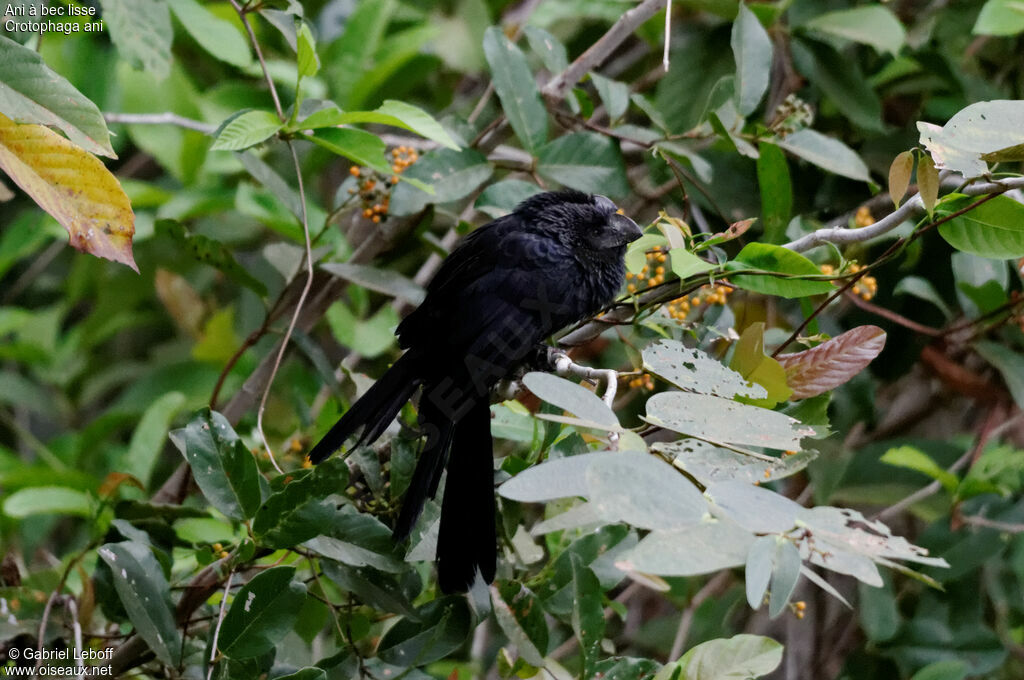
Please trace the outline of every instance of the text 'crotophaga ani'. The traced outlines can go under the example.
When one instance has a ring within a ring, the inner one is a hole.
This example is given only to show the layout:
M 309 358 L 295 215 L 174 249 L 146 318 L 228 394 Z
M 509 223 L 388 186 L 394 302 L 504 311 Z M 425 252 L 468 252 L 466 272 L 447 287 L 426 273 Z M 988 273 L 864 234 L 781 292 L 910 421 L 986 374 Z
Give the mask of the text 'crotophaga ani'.
M 444 468 L 447 472 L 437 548 L 438 579 L 443 592 L 467 591 L 478 570 L 487 583 L 493 580 L 496 567 L 495 509 L 489 391 L 497 382 L 509 376 L 539 344 L 559 329 L 590 316 L 613 299 L 623 282 L 625 246 L 642 234 L 635 222 L 619 214 L 614 203 L 607 198 L 571 191 L 539 193 L 520 204 L 514 212 L 475 230 L 446 258 L 428 287 L 425 299 L 397 328 L 399 343 L 407 352 L 345 413 L 308 455 L 313 462 L 321 462 L 361 429 L 354 446 L 369 445 L 379 437 L 418 388 L 422 387 L 417 409 L 425 440 L 394 531 L 395 540 L 407 538 L 427 499 L 435 494 Z

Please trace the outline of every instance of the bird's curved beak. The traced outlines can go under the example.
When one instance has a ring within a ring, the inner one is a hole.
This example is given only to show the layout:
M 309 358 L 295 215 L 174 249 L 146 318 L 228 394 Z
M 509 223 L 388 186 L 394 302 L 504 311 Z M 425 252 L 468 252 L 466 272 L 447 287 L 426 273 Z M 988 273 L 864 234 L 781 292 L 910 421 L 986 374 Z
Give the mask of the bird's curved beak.
M 636 240 L 642 236 L 642 229 L 631 219 L 619 213 L 614 213 L 609 218 L 609 225 L 611 229 L 621 240 L 621 244 L 627 244 Z

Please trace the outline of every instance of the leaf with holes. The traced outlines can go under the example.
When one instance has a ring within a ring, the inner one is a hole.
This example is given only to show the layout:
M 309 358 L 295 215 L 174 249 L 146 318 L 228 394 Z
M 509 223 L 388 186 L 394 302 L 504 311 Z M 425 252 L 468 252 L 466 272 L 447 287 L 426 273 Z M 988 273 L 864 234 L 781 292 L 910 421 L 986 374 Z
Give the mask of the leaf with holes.
M 713 359 L 701 350 L 687 347 L 677 340 L 660 340 L 645 347 L 642 353 L 644 370 L 652 373 L 672 383 L 680 388 L 718 396 L 730 399 L 738 395 L 754 398 L 762 398 L 766 396 L 764 388 L 745 379 L 739 374 Z
M 886 332 L 877 326 L 866 325 L 852 329 L 815 347 L 796 353 L 778 355 L 778 360 L 786 371 L 788 384 L 793 390 L 792 399 L 803 399 L 821 394 L 846 383 L 864 369 L 885 348 Z
M 27 124 L 19 125 L 0 113 L 0 168 L 42 208 L 56 219 L 69 232 L 69 243 L 78 250 L 125 264 L 138 272 L 132 253 L 132 240 L 135 233 L 135 217 L 129 200 L 115 176 L 94 156 L 42 125 Z
M 813 436 L 815 432 L 813 428 L 801 425 L 798 421 L 781 413 L 712 396 L 680 392 L 663 392 L 654 395 L 647 401 L 647 422 L 684 434 L 713 442 L 725 442 L 742 446 L 746 445 L 783 450 L 798 450 L 802 437 Z

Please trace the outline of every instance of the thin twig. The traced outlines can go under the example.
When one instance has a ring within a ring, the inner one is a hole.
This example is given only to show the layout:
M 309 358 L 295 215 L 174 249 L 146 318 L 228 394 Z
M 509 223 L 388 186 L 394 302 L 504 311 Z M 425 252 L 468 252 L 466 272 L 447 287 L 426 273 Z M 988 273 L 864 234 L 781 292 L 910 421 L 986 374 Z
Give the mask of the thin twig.
M 560 74 L 547 83 L 542 90 L 543 95 L 550 100 L 560 100 L 584 75 L 600 65 L 616 49 L 641 25 L 666 6 L 667 0 L 645 0 L 638 5 L 629 10 L 602 36 Z
M 172 125 L 207 134 L 212 134 L 218 126 L 181 116 L 172 112 L 156 113 L 118 113 L 106 112 L 102 114 L 107 123 L 116 123 L 134 125 Z
M 960 518 L 964 523 L 976 526 L 995 529 L 1007 533 L 1015 534 L 1020 533 L 1024 533 L 1024 523 L 1013 523 L 990 519 L 982 516 L 974 515 L 965 515 Z
M 213 633 L 209 660 L 209 666 L 207 676 L 207 680 L 211 679 L 214 668 L 214 663 L 216 659 L 218 651 L 218 639 L 222 624 L 225 617 L 226 605 L 232 583 L 234 572 L 232 571 L 228 573 L 219 608 L 217 620 Z
M 245 28 L 251 43 L 253 46 L 262 70 L 275 106 L 275 110 L 280 120 L 284 121 L 286 120 L 274 82 L 270 75 L 258 41 L 248 19 L 248 10 L 239 5 L 237 0 L 230 0 L 230 2 L 238 14 Z
M 863 299 L 851 291 L 847 291 L 845 297 L 857 306 L 868 312 L 889 320 L 896 324 L 918 333 L 932 337 L 939 337 L 944 335 L 944 331 L 916 322 L 901 315 L 895 312 L 874 304 Z
M 308 220 L 307 202 L 300 164 L 293 142 L 288 139 L 287 144 L 292 157 L 297 178 L 301 210 L 307 272 L 306 282 L 301 293 L 295 309 L 290 319 L 288 327 L 282 340 L 272 369 L 257 410 L 257 430 L 272 463 L 279 473 L 283 473 L 276 460 L 263 428 L 262 419 L 268 397 L 277 373 L 307 296 L 312 286 L 314 273 L 311 243 Z

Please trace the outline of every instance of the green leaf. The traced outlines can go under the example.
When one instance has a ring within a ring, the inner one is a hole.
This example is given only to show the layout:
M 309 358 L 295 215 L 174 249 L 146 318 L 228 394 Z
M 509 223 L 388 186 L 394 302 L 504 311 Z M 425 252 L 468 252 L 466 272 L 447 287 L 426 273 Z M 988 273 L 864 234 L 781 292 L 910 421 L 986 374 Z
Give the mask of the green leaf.
M 163 219 L 156 221 L 154 228 L 155 234 L 163 234 L 174 240 L 181 250 L 188 253 L 196 260 L 215 268 L 237 283 L 248 288 L 261 297 L 265 297 L 268 293 L 264 283 L 255 277 L 244 267 L 238 263 L 233 254 L 223 243 L 200 233 L 190 233 L 183 224 L 175 220 Z
M 729 367 L 743 378 L 763 388 L 764 397 L 754 397 L 747 395 L 739 401 L 767 408 L 773 407 L 780 402 L 788 400 L 793 395 L 793 391 L 787 381 L 786 371 L 778 360 L 765 354 L 763 348 L 764 322 L 756 322 L 747 326 L 736 343 L 731 362 Z
M 228 421 L 219 413 L 204 408 L 197 412 L 186 427 L 171 432 L 170 437 L 190 465 L 196 482 L 207 499 L 213 506 L 228 516 L 237 519 L 251 518 L 259 508 L 261 497 L 258 469 L 253 455 L 236 434 Z
M 185 395 L 180 392 L 168 392 L 147 407 L 133 433 L 127 453 L 118 469 L 135 477 L 147 488 L 154 468 L 164 447 L 171 422 L 186 403 Z
M 491 588 L 491 600 L 496 620 L 511 643 L 515 645 L 520 656 L 528 663 L 535 667 L 544 667 L 544 657 L 548 654 L 549 633 L 543 610 L 534 593 L 524 586 L 512 581 L 504 581 Z
M 300 77 L 307 77 L 316 75 L 320 68 L 320 61 L 316 51 L 316 42 L 307 23 L 302 22 L 297 32 L 297 66 Z
M 742 634 L 731 638 L 710 640 L 690 649 L 676 664 L 668 664 L 655 676 L 654 680 L 670 680 L 674 671 L 673 666 L 683 669 L 682 678 L 686 680 L 726 680 L 756 678 L 769 674 L 778 667 L 782 660 L 783 646 L 770 638 L 754 635 Z
M 252 529 L 253 534 L 260 545 L 276 549 L 286 549 L 327 531 L 329 523 L 336 511 L 335 504 L 327 500 L 327 496 L 346 486 L 348 478 L 348 467 L 334 458 L 304 476 L 287 481 L 293 474 L 285 474 L 284 488 L 270 495 L 255 514 Z
M 680 341 L 663 339 L 649 345 L 643 349 L 642 353 L 644 370 L 659 376 L 682 389 L 724 397 L 730 399 L 737 395 L 755 398 L 763 398 L 766 394 L 764 388 L 753 384 L 734 371 L 709 356 L 700 349 L 687 347 Z
M 540 188 L 535 184 L 521 180 L 513 179 L 508 179 L 491 184 L 480 193 L 473 207 L 495 219 L 511 213 L 520 203 L 531 196 L 541 192 Z
M 908 276 L 900 279 L 893 289 L 893 295 L 909 295 L 931 303 L 939 309 L 947 320 L 952 319 L 953 313 L 943 297 L 934 287 L 931 282 L 921 276 Z
M 1018 258 L 1024 255 L 1024 205 L 1006 196 L 996 196 L 963 215 L 941 225 L 939 229 L 941 236 L 951 245 L 958 250 L 987 258 L 998 259 Z
M 714 442 L 724 442 L 783 450 L 799 450 L 800 438 L 814 435 L 814 430 L 783 414 L 765 409 L 739 403 L 713 396 L 679 392 L 664 392 L 653 395 L 648 401 L 646 421 L 685 434 Z
M 748 116 L 756 109 L 768 87 L 773 50 L 770 38 L 758 19 L 745 4 L 739 3 L 737 16 L 733 24 L 731 39 L 731 44 L 736 66 L 735 96 L 737 109 L 742 116 Z
M 3 513 L 11 518 L 20 519 L 36 515 L 76 515 L 90 518 L 96 510 L 96 501 L 88 494 L 81 490 L 57 486 L 31 486 L 9 494 L 3 501 Z
M 304 542 L 305 546 L 324 556 L 353 567 L 369 567 L 391 573 L 401 573 L 406 566 L 396 553 L 396 546 L 390 529 L 374 517 L 360 513 L 350 506 L 344 506 L 331 513 L 326 521 L 320 523 L 320 531 L 323 535 Z M 339 486 L 335 478 L 335 488 Z
M 378 136 L 361 130 L 349 128 L 328 128 L 314 130 L 313 135 L 306 137 L 314 143 L 336 154 L 347 158 L 358 165 L 369 167 L 385 175 L 392 175 L 392 169 L 385 157 L 386 145 Z
M 171 47 L 173 32 L 167 3 L 157 0 L 100 0 L 102 16 L 111 39 L 123 58 L 152 75 L 156 80 L 162 80 L 170 74 Z
M 298 617 L 307 592 L 305 585 L 293 579 L 296 569 L 290 566 L 277 566 L 258 573 L 236 593 L 222 624 L 218 641 L 218 649 L 230 658 L 239 659 L 254 657 L 268 652 L 291 631 Z
M 399 216 L 415 214 L 430 204 L 445 204 L 464 198 L 493 175 L 493 168 L 484 155 L 473 149 L 457 151 L 449 149 L 438 149 L 421 156 L 417 162 L 402 175 L 403 179 L 414 179 L 433 188 L 433 196 L 421 189 L 403 182 L 393 189 L 390 205 L 391 214 Z
M 618 144 L 614 139 L 591 132 L 574 132 L 555 139 L 538 150 L 538 173 L 545 178 L 584 192 L 604 194 L 613 197 L 627 196 L 630 191 L 626 177 L 624 164 Z
M 842 142 L 810 129 L 803 129 L 776 141 L 779 146 L 799 157 L 810 162 L 827 171 L 856 180 L 871 182 L 868 168 L 857 154 Z
M 217 59 L 241 68 L 248 66 L 252 61 L 249 45 L 241 33 L 229 22 L 217 16 L 195 0 L 174 0 L 168 3 L 171 10 L 185 29 L 199 45 L 206 52 Z
M 968 179 L 988 174 L 988 162 L 1024 160 L 1024 100 L 994 100 L 972 104 L 956 113 L 942 127 L 922 121 L 917 124 L 920 135 L 920 143 L 924 145 L 934 160 L 936 167 L 960 172 Z
M 162 568 L 148 546 L 137 542 L 107 543 L 98 549 L 98 555 L 110 569 L 116 591 L 136 631 L 160 660 L 170 666 L 177 666 L 181 647 L 181 639 L 170 604 L 170 590 Z
M 411 280 L 395 272 L 378 269 L 370 266 L 351 263 L 326 263 L 320 267 L 330 273 L 350 281 L 365 288 L 383 293 L 389 296 L 402 299 L 414 305 L 419 305 L 423 300 L 426 294 L 423 288 Z
M 91 153 L 111 157 L 117 157 L 110 145 L 109 132 L 97 106 L 74 87 L 70 82 L 47 67 L 36 52 L 0 34 L 0 112 L 16 122 L 39 124 L 58 128 L 75 144 Z
M 917 671 L 911 678 L 911 680 L 964 680 L 971 672 L 971 668 L 966 661 L 959 659 L 950 659 L 948 660 L 938 661 L 931 663 Z
M 914 470 L 940 482 L 949 493 L 954 493 L 959 482 L 956 475 L 943 469 L 929 456 L 919 449 L 909 446 L 903 446 L 890 449 L 880 457 L 880 461 L 897 467 Z
M 988 341 L 978 341 L 972 346 L 980 355 L 1000 372 L 1015 402 L 1020 408 L 1024 408 L 1024 355 L 1013 351 L 1005 346 Z
M 764 238 L 769 243 L 779 244 L 785 241 L 785 231 L 792 213 L 793 193 L 788 163 L 784 154 L 776 144 L 761 142 L 759 146 L 759 155 L 757 161 L 757 175 L 762 207 L 762 223 L 764 227 Z
M 779 246 L 762 243 L 750 243 L 742 249 L 735 259 L 727 263 L 727 269 L 738 271 L 752 269 L 784 275 L 780 276 L 751 274 L 731 276 L 729 280 L 741 288 L 768 295 L 774 295 L 789 298 L 796 298 L 827 293 L 834 291 L 834 285 L 828 281 L 803 280 L 789 277 L 808 276 L 820 276 L 821 272 L 815 264 L 800 254 Z
M 890 9 L 879 4 L 864 6 L 824 13 L 817 16 L 804 23 L 803 27 L 829 35 L 873 46 L 878 52 L 889 52 L 895 56 L 906 42 L 906 31 L 899 20 Z
M 684 248 L 673 248 L 669 251 L 671 271 L 681 279 L 685 279 L 696 274 L 700 274 L 715 269 L 713 265 Z M 642 262 L 639 267 L 642 268 L 643 264 Z
M 884 125 L 881 119 L 881 103 L 879 97 L 861 71 L 856 61 L 845 57 L 828 44 L 808 39 L 793 39 L 790 44 L 794 63 L 798 71 L 804 75 L 834 103 L 839 113 L 858 126 L 873 132 L 884 132 Z M 808 128 L 799 132 L 811 132 Z
M 972 29 L 972 33 L 979 35 L 1010 36 L 1024 32 L 1024 9 L 1021 5 L 1019 0 L 988 0 L 983 6 Z
M 274 135 L 282 128 L 283 124 L 273 112 L 259 110 L 252 110 L 243 113 L 231 119 L 223 125 L 210 148 L 212 150 L 242 150 L 260 143 Z
M 523 30 L 532 50 L 540 57 L 545 67 L 552 76 L 558 75 L 568 67 L 567 51 L 563 43 L 548 31 L 533 25 L 526 25 Z
M 538 87 L 522 52 L 507 39 L 499 27 L 493 26 L 486 30 L 483 43 L 484 53 L 492 74 L 494 89 L 501 101 L 503 110 L 513 130 L 525 148 L 533 154 L 547 141 L 548 129 L 547 112 L 542 101 Z
M 471 630 L 471 617 L 466 598 L 457 596 L 449 596 L 431 601 L 417 610 L 417 621 L 407 617 L 400 620 L 385 633 L 377 649 L 378 657 L 387 663 L 403 667 L 412 667 L 425 665 L 446 657 L 464 644 Z
M 574 414 L 583 420 L 595 423 L 608 429 L 618 429 L 620 426 L 617 418 L 608 405 L 592 392 L 576 383 L 549 373 L 537 372 L 530 372 L 523 377 L 523 382 L 529 390 L 542 399 Z
M 629 87 L 624 83 L 607 78 L 596 73 L 592 73 L 590 77 L 603 102 L 610 121 L 614 122 L 619 120 L 625 113 L 630 101 Z
M 755 610 L 760 609 L 764 601 L 772 575 L 773 561 L 779 541 L 778 537 L 774 535 L 759 536 L 751 545 L 746 561 L 744 578 L 746 598 L 749 606 Z
M 582 677 L 590 678 L 595 677 L 594 669 L 601 651 L 601 643 L 605 629 L 604 615 L 600 600 L 601 592 L 600 583 L 592 571 L 584 564 L 579 556 L 573 554 L 570 558 L 573 578 L 573 605 L 571 621 L 574 633 L 579 641 L 583 659 L 583 668 Z
M 428 139 L 435 141 L 449 149 L 460 150 L 458 145 L 436 119 L 418 107 L 396 100 L 385 100 L 383 104 L 373 111 L 354 111 L 344 112 L 336 107 L 327 108 L 312 114 L 296 126 L 299 129 L 312 129 L 340 125 L 364 123 L 373 123 L 393 126 L 408 130 Z

